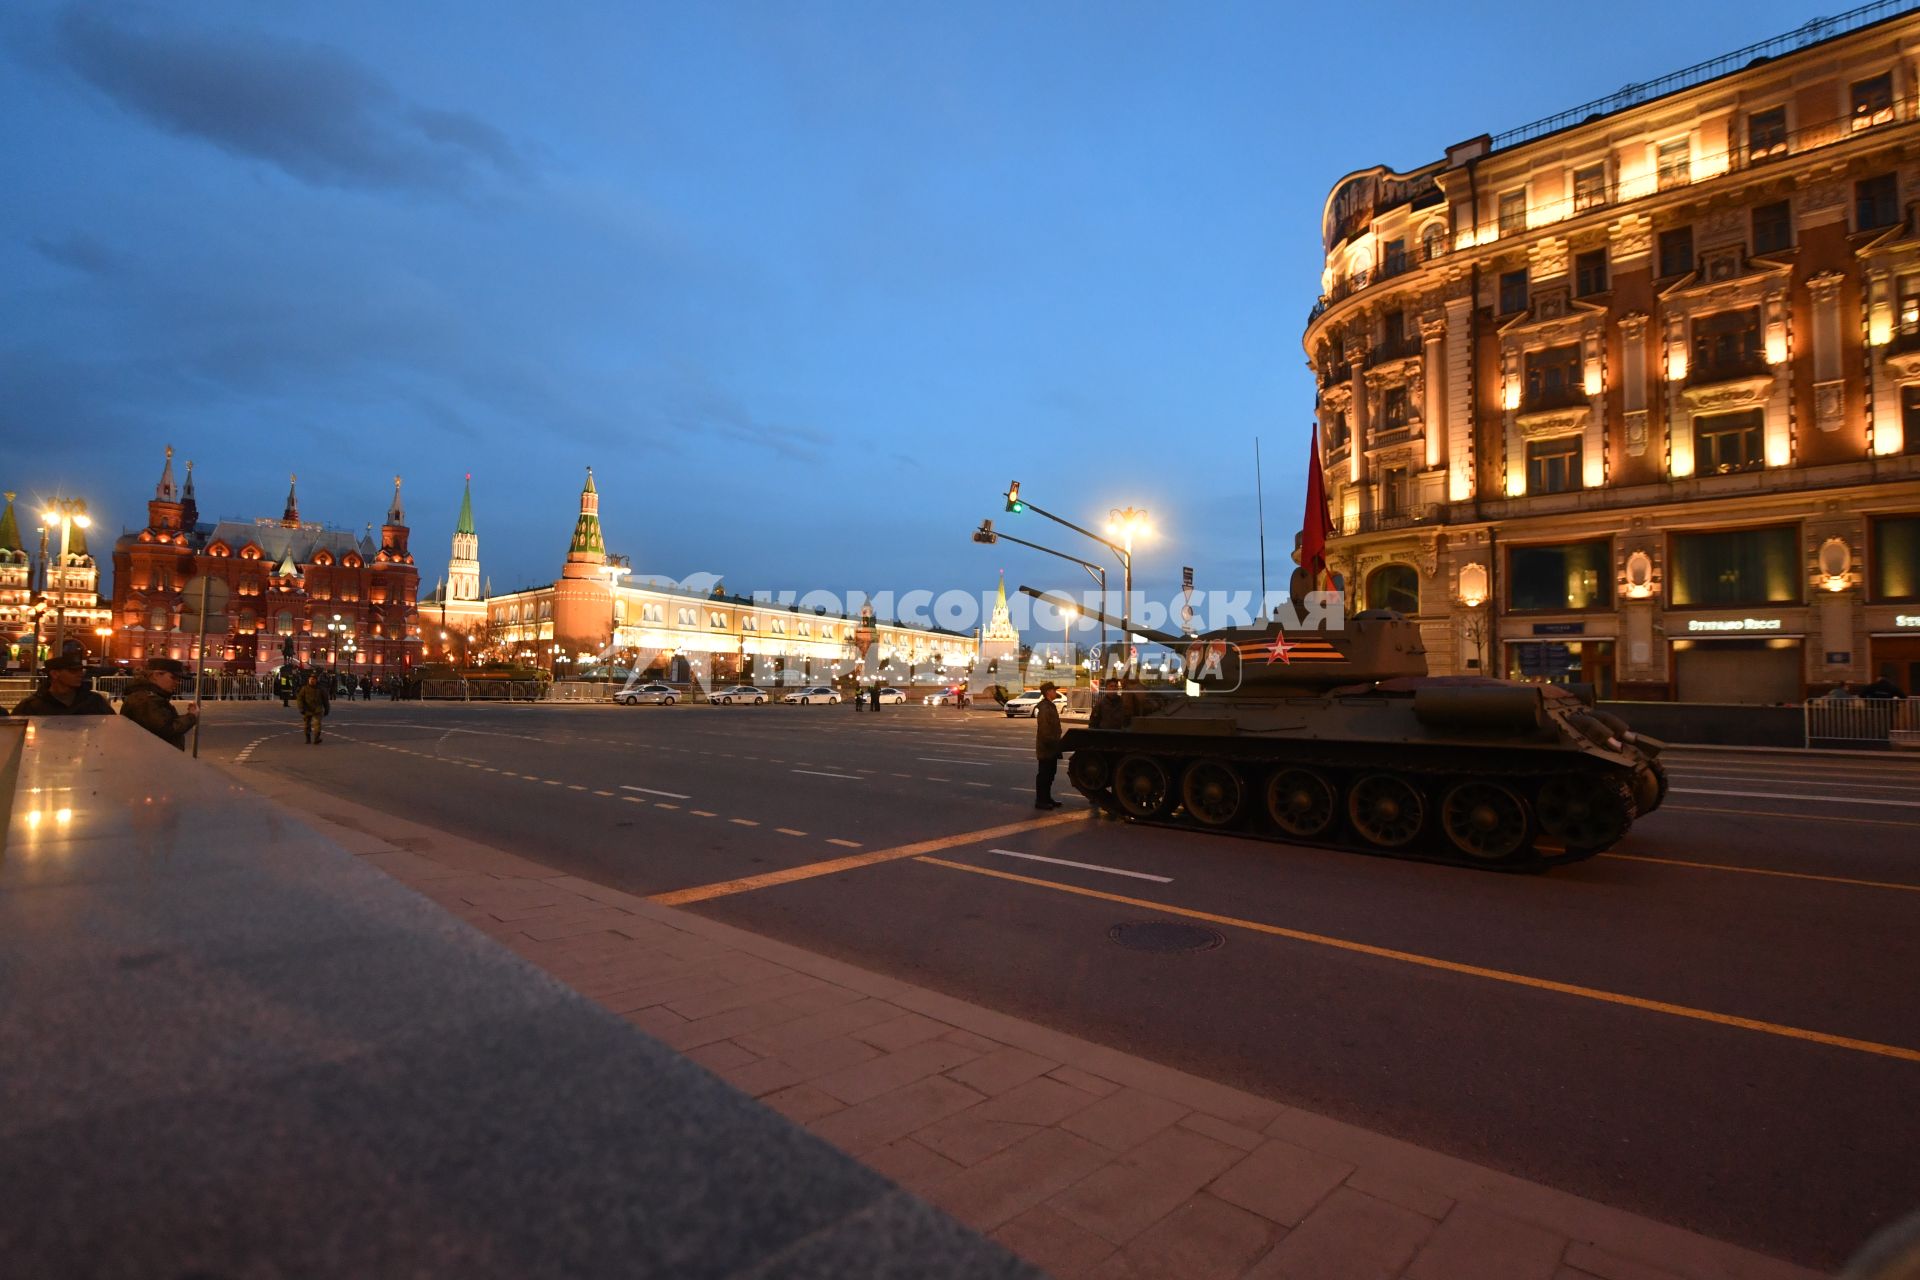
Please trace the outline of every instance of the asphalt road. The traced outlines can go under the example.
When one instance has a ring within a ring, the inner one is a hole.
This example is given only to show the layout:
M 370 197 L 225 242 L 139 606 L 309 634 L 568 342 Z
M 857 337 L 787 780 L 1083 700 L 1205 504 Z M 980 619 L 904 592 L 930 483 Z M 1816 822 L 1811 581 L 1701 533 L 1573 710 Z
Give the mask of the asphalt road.
M 295 715 L 270 702 L 213 708 L 202 752 L 294 778 L 627 891 L 655 895 L 747 880 L 685 908 L 1287 1102 L 1799 1262 L 1832 1267 L 1872 1230 L 1920 1204 L 1920 761 L 1690 750 L 1669 756 L 1674 794 L 1609 855 L 1545 874 L 1507 875 L 1090 820 L 1062 777 L 1057 818 L 1032 809 L 1031 725 L 988 714 L 910 707 L 858 715 L 849 707 L 653 708 L 336 704 L 324 747 L 304 746 Z M 1202 924 L 1224 940 L 1211 950 L 1155 954 L 1116 946 L 1109 931 L 1130 920 Z M 925 843 L 915 853 L 816 875 L 826 865 Z

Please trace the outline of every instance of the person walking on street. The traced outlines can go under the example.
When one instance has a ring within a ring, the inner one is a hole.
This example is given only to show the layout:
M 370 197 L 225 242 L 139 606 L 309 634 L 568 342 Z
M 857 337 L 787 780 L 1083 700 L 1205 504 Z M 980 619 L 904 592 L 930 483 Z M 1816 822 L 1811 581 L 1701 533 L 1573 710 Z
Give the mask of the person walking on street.
M 305 742 L 315 745 L 321 744 L 323 721 L 330 709 L 329 700 L 316 672 L 308 676 L 308 683 L 301 688 L 297 697 L 298 706 L 303 719 Z
M 1058 767 L 1062 729 L 1058 710 L 1053 701 L 1057 686 L 1049 680 L 1040 686 L 1041 699 L 1035 710 L 1037 771 L 1035 808 L 1048 810 L 1061 807 L 1061 803 L 1052 798 L 1052 788 Z
M 360 689 L 363 701 L 371 702 L 373 698 L 373 684 L 370 676 L 363 675 L 360 679 Z
M 13 714 L 20 716 L 92 715 L 113 715 L 113 708 L 103 695 L 86 687 L 85 660 L 78 652 L 53 656 L 42 665 L 47 678 L 39 689 L 14 707 Z
M 181 751 L 185 751 L 187 737 L 198 720 L 198 712 L 180 712 L 172 704 L 173 695 L 180 689 L 187 668 L 179 660 L 163 657 L 148 658 L 142 678 L 128 687 L 123 697 L 120 714 L 134 722 Z

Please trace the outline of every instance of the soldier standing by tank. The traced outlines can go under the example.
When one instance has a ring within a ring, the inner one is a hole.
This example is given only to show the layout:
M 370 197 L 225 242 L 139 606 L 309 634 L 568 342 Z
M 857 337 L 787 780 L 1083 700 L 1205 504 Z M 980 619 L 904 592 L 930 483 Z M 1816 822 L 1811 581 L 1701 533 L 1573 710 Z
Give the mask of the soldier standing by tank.
M 80 653 L 64 653 L 51 658 L 43 666 L 47 679 L 39 689 L 14 707 L 13 714 L 23 716 L 95 715 L 113 715 L 113 709 L 105 697 L 86 687 L 85 660 Z
M 198 720 L 198 712 L 180 712 L 173 707 L 171 699 L 178 690 L 186 669 L 180 661 L 164 657 L 148 658 L 143 677 L 128 687 L 123 698 L 120 714 L 182 751 L 186 750 L 186 739 Z
M 310 673 L 306 684 L 301 688 L 297 697 L 298 706 L 302 716 L 305 739 L 308 744 L 319 745 L 322 740 L 323 721 L 330 709 L 329 699 L 317 673 Z
M 1057 686 L 1049 680 L 1040 686 L 1041 698 L 1035 709 L 1037 770 L 1035 808 L 1048 810 L 1061 807 L 1061 803 L 1052 798 L 1052 788 L 1057 770 L 1063 733 L 1058 711 L 1053 701 Z

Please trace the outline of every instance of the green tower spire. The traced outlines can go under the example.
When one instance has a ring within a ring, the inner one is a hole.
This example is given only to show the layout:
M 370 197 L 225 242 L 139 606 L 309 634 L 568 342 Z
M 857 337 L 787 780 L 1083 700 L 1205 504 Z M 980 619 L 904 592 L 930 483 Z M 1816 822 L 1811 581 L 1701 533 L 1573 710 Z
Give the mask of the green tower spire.
M 474 525 L 471 507 L 471 473 L 466 473 L 466 486 L 455 532 L 459 534 L 467 534 L 471 535 L 476 533 Z

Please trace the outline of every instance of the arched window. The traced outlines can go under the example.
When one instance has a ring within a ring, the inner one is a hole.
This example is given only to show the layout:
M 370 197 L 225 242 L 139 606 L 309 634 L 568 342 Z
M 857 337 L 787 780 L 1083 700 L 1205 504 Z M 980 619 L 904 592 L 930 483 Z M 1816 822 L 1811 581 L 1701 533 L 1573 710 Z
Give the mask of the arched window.
M 281 610 L 275 616 L 275 633 L 282 636 L 292 635 L 294 631 L 294 614 L 289 610 Z
M 1417 571 L 1412 566 L 1389 563 L 1373 571 L 1366 580 L 1366 608 L 1371 609 L 1387 609 L 1410 615 L 1417 614 L 1419 610 L 1419 584 Z
M 169 618 L 168 612 L 164 607 L 156 606 L 150 610 L 148 625 L 151 630 L 160 631 L 167 631 Z
M 1443 225 L 1437 221 L 1429 224 L 1423 231 L 1421 238 L 1421 256 L 1423 261 L 1430 261 L 1445 254 L 1445 231 Z

